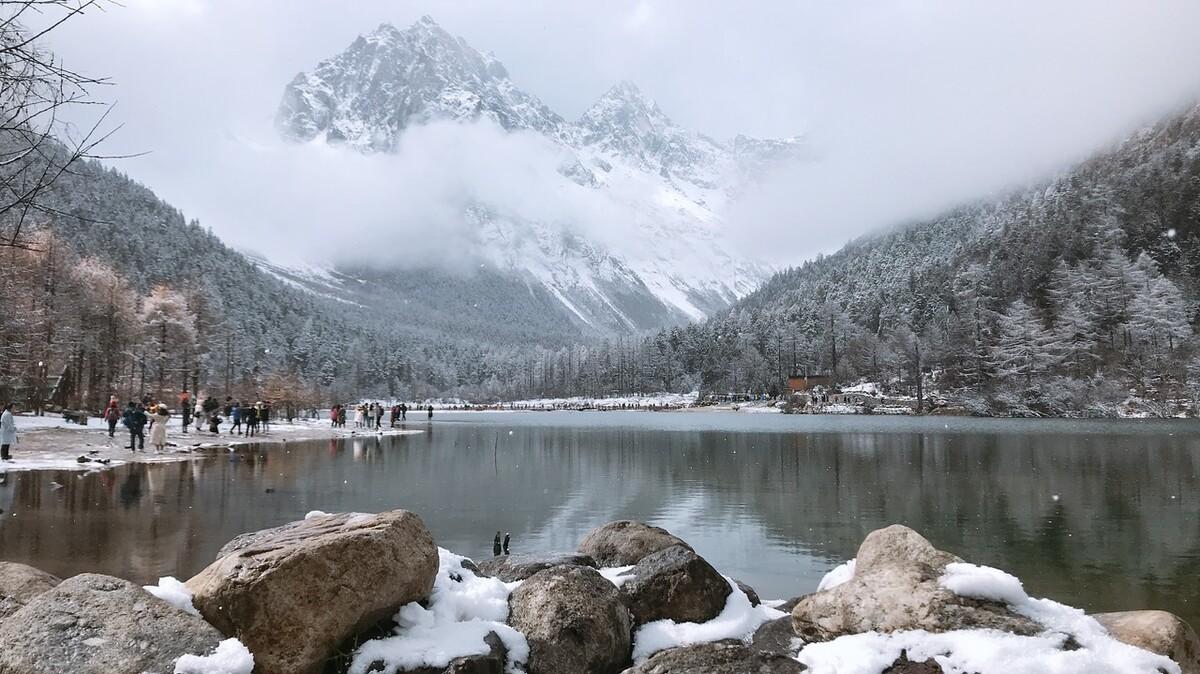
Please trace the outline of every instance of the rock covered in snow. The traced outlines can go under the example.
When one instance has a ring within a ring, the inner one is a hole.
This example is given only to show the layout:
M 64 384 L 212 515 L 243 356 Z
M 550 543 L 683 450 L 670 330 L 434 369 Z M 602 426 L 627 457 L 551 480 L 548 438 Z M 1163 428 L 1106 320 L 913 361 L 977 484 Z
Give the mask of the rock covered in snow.
M 624 674 L 797 674 L 806 670 L 805 666 L 787 655 L 761 652 L 739 643 L 719 642 L 685 646 L 661 651 L 635 667 L 625 670 Z
M 300 674 L 319 671 L 324 661 L 342 641 L 391 616 L 403 605 L 429 597 L 438 568 L 438 550 L 420 517 L 408 511 L 398 510 L 371 515 L 341 514 L 315 517 L 239 537 L 223 548 L 224 555 L 185 584 L 193 594 L 192 602 L 204 617 L 225 634 L 239 638 L 255 656 L 259 673 Z
M 489 632 L 484 638 L 485 643 L 489 646 L 490 651 L 484 654 L 454 657 L 445 667 L 424 666 L 413 669 L 403 669 L 395 670 L 396 674 L 504 674 L 507 657 L 507 650 L 500 636 L 494 632 Z M 367 672 L 387 672 L 388 670 L 383 662 L 379 660 L 377 667 L 368 667 Z
M 177 659 L 188 654 L 206 654 L 214 651 L 222 640 L 222 634 L 201 619 L 175 608 L 128 581 L 98 574 L 82 574 L 71 578 L 36 596 L 0 625 L 0 672 L 7 674 L 140 674 L 144 672 L 173 672 Z
M 691 546 L 682 540 L 659 527 L 651 526 L 634 520 L 620 520 L 605 524 L 589 532 L 579 545 L 579 552 L 593 558 L 598 565 L 605 567 L 611 567 L 635 565 L 648 555 L 673 546 L 682 546 L 691 551 Z
M 594 569 L 578 566 L 560 566 L 535 573 L 511 594 L 509 602 L 510 611 L 509 624 L 525 635 L 530 649 L 528 667 L 530 674 L 603 674 L 616 671 L 630 662 L 632 619 L 615 586 Z
M 1192 628 L 1183 620 L 1170 612 L 1154 610 L 1143 610 L 1098 614 L 1093 616 L 1108 632 L 1112 637 L 1124 643 L 1171 658 L 1180 665 L 1183 674 L 1200 674 L 1200 640 Z
M 909 659 L 907 652 L 902 652 L 899 659 L 887 668 L 883 670 L 882 674 L 943 674 L 943 669 L 934 659 L 928 658 L 919 662 Z
M 734 582 L 742 592 L 746 594 L 752 606 L 757 606 L 761 603 L 761 599 L 757 592 L 748 584 L 740 580 L 734 579 Z
M 624 575 L 629 576 L 620 585 L 620 592 L 637 626 L 663 618 L 679 622 L 707 622 L 721 613 L 731 592 L 730 584 L 715 568 L 689 548 L 682 545 L 675 545 L 645 556 Z
M 585 566 L 595 568 L 597 563 L 589 556 L 575 553 L 552 553 L 531 553 L 499 556 L 479 562 L 478 567 L 483 574 L 508 582 L 524 580 L 538 572 L 553 567 L 569 565 Z
M 36 596 L 53 588 L 62 582 L 59 578 L 35 568 L 22 564 L 11 562 L 0 562 L 0 623 L 25 605 Z
M 852 577 L 843 583 L 802 598 L 792 611 L 793 630 L 808 642 L 831 640 L 843 635 L 877 631 L 926 630 L 930 632 L 985 628 L 1024 635 L 1036 634 L 1042 629 L 1031 619 L 1014 613 L 1005 603 L 988 598 L 978 598 L 957 593 L 939 582 L 947 565 L 955 563 L 958 558 L 938 550 L 916 532 L 899 524 L 868 534 L 858 553 Z

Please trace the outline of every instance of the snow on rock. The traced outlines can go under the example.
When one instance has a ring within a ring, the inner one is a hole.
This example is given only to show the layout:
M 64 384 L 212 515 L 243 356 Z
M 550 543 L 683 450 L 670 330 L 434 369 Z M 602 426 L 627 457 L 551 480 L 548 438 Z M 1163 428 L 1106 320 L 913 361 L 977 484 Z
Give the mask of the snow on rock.
M 819 583 L 817 589 L 818 592 L 836 587 L 848 581 L 853 578 L 856 565 L 856 559 L 851 559 L 828 572 Z
M 193 615 L 200 616 L 199 612 L 192 604 L 192 593 L 185 584 L 173 577 L 160 577 L 158 585 L 152 586 L 143 586 L 146 591 L 173 606 Z
M 503 623 L 508 618 L 508 596 L 521 582 L 505 583 L 495 578 L 481 577 L 461 564 L 466 558 L 439 548 L 439 569 L 427 609 L 415 602 L 403 606 L 394 618 L 398 624 L 395 636 L 367 641 L 357 650 L 349 670 L 350 674 L 365 674 L 373 662 L 385 662 L 385 671 L 409 670 L 421 667 L 444 667 L 457 657 L 487 654 L 491 650 L 484 638 L 492 631 L 498 635 L 508 651 L 507 667 L 510 674 L 517 674 L 528 659 L 529 649 L 524 635 Z
M 1029 598 L 1019 579 L 1001 570 L 967 563 L 949 563 L 937 583 L 960 596 L 1006 603 L 1015 611 L 1043 625 L 1047 631 L 1035 636 L 1022 636 L 995 630 L 960 630 L 938 633 L 914 630 L 883 634 L 872 631 L 803 646 L 796 657 L 815 674 L 877 674 L 897 660 L 903 650 L 911 661 L 936 660 L 946 674 L 1172 674 L 1180 674 L 1180 667 L 1169 659 L 1114 640 L 1100 624 L 1081 610 L 1046 599 Z M 819 589 L 827 589 L 852 578 L 853 560 L 828 573 Z M 1063 650 L 1070 636 L 1081 648 Z
M 715 618 L 703 623 L 677 623 L 668 619 L 648 623 L 639 628 L 634 635 L 633 660 L 639 663 L 657 652 L 672 647 L 711 642 L 729 638 L 746 639 L 760 626 L 767 621 L 784 617 L 785 613 L 764 605 L 752 606 L 748 597 L 732 579 L 726 577 L 732 590 L 721 613 Z
M 1017 606 L 1028 600 L 1021 581 L 1014 576 L 998 569 L 966 563 L 951 563 L 946 565 L 944 573 L 939 579 L 939 585 L 960 596 L 995 601 Z
M 180 657 L 175 663 L 174 674 L 252 674 L 254 667 L 254 659 L 249 650 L 236 638 L 230 638 L 221 642 L 212 654 L 201 656 L 188 654 Z
M 606 567 L 598 569 L 600 574 L 619 588 L 633 576 L 628 574 L 634 567 L 632 564 L 627 566 L 611 567 Z

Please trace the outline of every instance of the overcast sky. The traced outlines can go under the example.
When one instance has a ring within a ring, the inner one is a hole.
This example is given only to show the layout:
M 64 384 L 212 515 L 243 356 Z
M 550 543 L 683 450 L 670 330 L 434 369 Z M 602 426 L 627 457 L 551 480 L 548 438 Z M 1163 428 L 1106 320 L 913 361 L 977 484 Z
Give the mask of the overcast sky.
M 505 64 L 513 80 L 570 120 L 619 79 L 633 80 L 679 123 L 715 137 L 806 135 L 819 161 L 788 170 L 727 216 L 728 226 L 750 253 L 788 264 L 835 248 L 853 235 L 921 216 L 1058 170 L 1200 94 L 1200 2 L 1189 0 L 1095 2 L 1091 0 L 974 2 L 956 0 L 806 1 L 609 0 L 335 1 L 297 0 L 122 0 L 122 5 L 78 19 L 53 34 L 47 45 L 76 68 L 114 80 L 100 95 L 118 103 L 111 116 L 125 125 L 105 151 L 150 153 L 117 166 L 237 245 L 263 239 L 282 224 L 265 215 L 264 205 L 294 203 L 310 191 L 278 167 L 247 160 L 238 152 L 276 142 L 271 124 L 284 85 L 297 73 L 344 49 L 354 38 L 385 21 L 404 27 L 425 14 Z

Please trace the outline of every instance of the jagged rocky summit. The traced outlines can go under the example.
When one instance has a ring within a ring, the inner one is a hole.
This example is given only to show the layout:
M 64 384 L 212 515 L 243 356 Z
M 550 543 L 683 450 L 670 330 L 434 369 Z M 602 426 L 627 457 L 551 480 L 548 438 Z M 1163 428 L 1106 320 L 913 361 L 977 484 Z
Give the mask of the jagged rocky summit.
M 716 140 L 681 127 L 631 82 L 620 82 L 607 91 L 577 121 L 569 121 L 513 82 L 503 65 L 425 17 L 404 30 L 385 24 L 355 40 L 345 51 L 296 76 L 286 87 L 275 120 L 281 135 L 296 142 L 325 142 L 364 153 L 402 152 L 401 138 L 415 127 L 434 122 L 493 124 L 504 131 L 534 134 L 557 151 L 558 190 L 579 191 L 596 206 L 590 211 L 612 213 L 613 226 L 628 235 L 603 239 L 572 229 L 572 223 L 547 223 L 531 212 L 514 212 L 466 194 L 457 206 L 475 234 L 475 253 L 485 264 L 547 296 L 553 308 L 588 333 L 624 333 L 699 319 L 725 307 L 754 289 L 772 269 L 731 252 L 721 213 L 723 208 L 776 166 L 803 158 L 806 148 L 801 138 Z M 337 268 L 335 293 L 355 289 L 355 281 L 388 282 L 343 264 Z

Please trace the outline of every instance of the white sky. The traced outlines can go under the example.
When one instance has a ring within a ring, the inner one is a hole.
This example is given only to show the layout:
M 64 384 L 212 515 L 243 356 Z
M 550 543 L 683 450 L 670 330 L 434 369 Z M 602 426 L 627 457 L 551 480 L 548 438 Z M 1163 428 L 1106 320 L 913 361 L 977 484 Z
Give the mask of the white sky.
M 517 84 L 572 119 L 617 80 L 632 79 L 680 124 L 717 137 L 807 134 L 820 160 L 780 176 L 729 216 L 729 226 L 751 254 L 783 263 L 795 263 L 871 229 L 904 221 L 1059 170 L 1200 93 L 1200 3 L 1193 0 L 1023 0 L 985 1 L 880 0 L 876 2 L 661 0 L 453 0 L 389 2 L 378 0 L 123 0 L 122 5 L 74 20 L 46 43 L 75 68 L 115 81 L 100 96 L 118 102 L 111 118 L 126 125 L 104 150 L 111 153 L 147 151 L 151 154 L 116 165 L 237 245 L 269 239 L 285 225 L 274 211 L 299 220 L 312 211 L 310 186 L 277 165 L 247 160 L 244 153 L 276 144 L 271 124 L 283 87 L 295 74 L 344 49 L 358 35 L 388 21 L 402 28 L 426 13 L 480 50 L 495 52 Z M 363 204 L 365 221 L 377 216 L 397 204 Z M 338 206 L 349 217 L 370 196 L 363 194 Z M 312 227 L 295 229 L 301 247 L 320 244 L 303 240 Z

